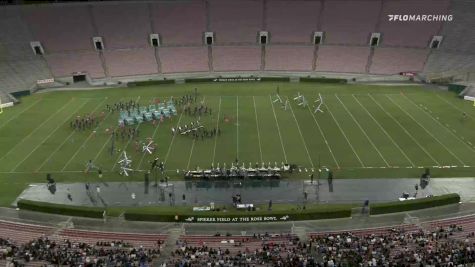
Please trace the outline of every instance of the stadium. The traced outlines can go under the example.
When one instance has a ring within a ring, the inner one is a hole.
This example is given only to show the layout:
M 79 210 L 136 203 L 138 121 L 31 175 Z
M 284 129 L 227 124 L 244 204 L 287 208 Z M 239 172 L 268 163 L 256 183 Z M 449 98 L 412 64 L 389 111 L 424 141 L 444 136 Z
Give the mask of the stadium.
M 475 0 L 200 0 L 116 1 L 38 1 L 0 1 L 0 266 L 474 266 L 475 258 Z

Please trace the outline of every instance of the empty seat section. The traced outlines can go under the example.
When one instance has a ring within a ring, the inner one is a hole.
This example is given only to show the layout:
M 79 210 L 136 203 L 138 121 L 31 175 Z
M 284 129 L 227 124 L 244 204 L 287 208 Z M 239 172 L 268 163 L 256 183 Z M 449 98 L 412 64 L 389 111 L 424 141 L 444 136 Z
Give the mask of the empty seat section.
M 230 0 L 209 0 L 209 10 L 210 30 L 216 33 L 216 37 L 215 42 L 218 44 L 241 43 L 256 43 L 258 33 L 262 28 L 263 1 L 247 0 L 234 1 Z
M 428 49 L 418 49 L 396 48 L 376 48 L 372 59 L 372 63 L 370 68 L 370 72 L 374 74 L 397 74 L 401 72 L 417 72 L 422 71 L 428 54 Z
M 376 26 L 379 19 L 379 14 L 381 7 L 381 1 L 375 1 L 359 0 L 353 1 L 338 0 L 334 1 L 329 1 L 325 2 L 325 6 L 322 18 L 322 29 L 325 33 L 325 44 L 342 44 L 365 45 L 369 44 L 369 40 L 372 32 L 375 32 Z
M 163 2 L 151 4 L 152 21 L 154 32 L 160 34 L 162 43 L 165 45 L 188 45 L 193 44 L 195 45 L 203 43 L 203 34 L 206 30 L 206 15 L 204 1 L 195 1 L 185 2 L 177 1 L 175 2 Z
M 18 7 L 0 8 L 0 60 L 7 60 L 30 59 L 35 57 L 29 43 L 34 39 L 31 34 L 25 21 L 22 18 L 21 11 Z
M 161 73 L 169 73 L 192 72 L 205 72 L 209 71 L 208 60 L 208 51 L 206 47 L 164 47 L 159 49 L 159 53 L 161 64 L 162 69 Z
M 151 33 L 150 18 L 147 5 L 142 3 L 123 4 L 115 4 L 93 5 L 93 14 L 95 23 L 99 36 L 103 37 L 104 45 L 106 49 L 123 48 L 130 48 L 145 47 L 149 46 L 149 34 Z
M 311 71 L 312 67 L 314 48 L 313 46 L 268 46 L 266 52 L 266 63 L 265 68 L 266 70 L 289 71 Z
M 110 51 L 108 50 L 104 51 L 104 55 L 107 68 L 110 76 L 116 77 L 119 76 L 126 76 L 139 75 L 154 74 L 158 73 L 158 66 L 154 54 L 155 50 L 152 48 L 146 48 L 142 49 L 118 50 Z
M 213 48 L 213 66 L 215 71 L 252 71 L 260 69 L 261 61 L 261 48 L 257 46 L 253 47 L 225 47 L 217 46 Z
M 97 52 L 76 52 L 72 53 L 63 53 L 49 54 L 44 56 L 49 65 L 54 76 L 57 77 L 63 77 L 72 76 L 73 73 L 77 72 L 81 72 L 89 74 L 93 78 L 100 78 L 105 77 L 105 75 L 99 56 Z
M 466 54 L 454 52 L 450 52 L 442 51 L 438 50 L 431 53 L 427 61 L 424 72 L 427 73 L 453 72 L 460 71 L 468 71 L 475 72 L 475 54 Z
M 365 72 L 367 62 L 370 51 L 370 47 L 357 47 L 335 46 L 320 46 L 318 52 L 316 67 L 316 71 L 340 72 L 357 73 L 361 73 Z
M 449 0 L 402 0 L 400 1 L 385 1 L 383 5 L 383 14 L 381 19 L 380 30 L 382 34 L 382 46 L 389 46 L 412 47 L 428 47 L 432 36 L 437 34 L 443 22 L 427 21 L 390 21 L 388 15 L 440 15 L 448 14 L 448 10 Z
M 444 24 L 442 32 L 444 39 L 441 44 L 441 49 L 448 50 L 470 52 L 472 55 L 475 48 L 475 1 L 457 0 L 452 1 L 450 12 L 454 17 L 453 21 Z
M 318 18 L 321 7 L 321 1 L 268 1 L 266 9 L 266 30 L 268 30 L 270 34 L 270 39 L 272 43 L 305 43 L 310 44 L 312 41 L 313 34 L 317 29 Z
M 94 32 L 91 17 L 86 6 L 82 5 L 69 5 L 49 6 L 34 6 L 25 8 L 24 14 L 35 40 L 41 42 L 46 53 L 50 53 L 63 51 L 82 50 L 93 50 L 92 38 Z

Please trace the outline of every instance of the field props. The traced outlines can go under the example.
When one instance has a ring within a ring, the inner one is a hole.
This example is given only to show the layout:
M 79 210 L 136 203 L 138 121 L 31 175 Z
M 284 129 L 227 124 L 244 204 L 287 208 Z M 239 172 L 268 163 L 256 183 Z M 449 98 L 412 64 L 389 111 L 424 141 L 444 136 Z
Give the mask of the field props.
M 129 172 L 132 171 L 131 165 L 132 161 L 132 160 L 128 158 L 126 153 L 127 152 L 123 151 L 122 155 L 119 161 L 118 161 L 120 168 L 120 174 L 125 176 L 129 176 Z
M 273 103 L 278 103 L 282 104 L 283 102 L 283 101 L 279 94 L 276 94 L 273 98 Z
M 323 98 L 320 93 L 319 94 L 318 98 L 314 101 L 316 103 L 316 107 L 315 108 L 314 113 L 320 112 L 323 113 L 323 110 L 321 108 L 323 104 Z
M 308 102 L 304 95 L 301 95 L 299 91 L 297 95 L 297 96 L 294 97 L 293 100 L 298 103 L 297 104 L 298 106 L 307 107 L 308 103 Z
M 145 143 L 144 141 L 142 148 L 142 152 L 145 153 L 152 154 L 155 150 L 155 145 L 153 141 L 154 140 L 149 140 L 148 143 Z

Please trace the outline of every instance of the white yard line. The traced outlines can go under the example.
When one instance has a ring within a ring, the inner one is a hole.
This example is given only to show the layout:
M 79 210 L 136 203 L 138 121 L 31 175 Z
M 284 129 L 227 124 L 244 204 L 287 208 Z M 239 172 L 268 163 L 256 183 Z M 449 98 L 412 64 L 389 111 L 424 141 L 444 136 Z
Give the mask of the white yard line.
M 236 146 L 236 159 L 239 159 L 239 96 L 236 96 L 236 130 L 237 136 L 236 141 L 237 139 Z
M 420 107 L 409 98 L 405 95 L 404 96 L 409 100 L 407 101 L 411 103 L 415 106 L 422 111 L 434 121 L 444 128 L 452 135 L 457 139 L 475 153 L 475 149 L 468 144 L 460 138 L 460 137 L 453 133 L 453 131 L 446 126 L 442 124 L 439 120 L 436 119 L 425 110 Z
M 105 141 L 101 148 L 98 152 L 94 157 L 92 161 L 95 162 L 102 152 L 106 146 L 109 142 L 110 140 L 111 142 L 112 138 L 116 138 L 115 137 L 113 132 L 110 137 Z M 71 161 L 77 154 L 78 152 L 79 154 L 79 151 L 80 150 L 76 151 L 75 155 L 69 160 Z M 81 147 L 86 143 L 84 142 L 82 146 L 81 144 Z M 66 163 L 69 164 L 69 163 L 70 162 Z M 65 166 L 67 166 L 66 164 Z
M 307 146 L 302 133 L 300 127 L 293 110 L 292 105 L 289 100 L 289 106 L 293 117 L 297 126 L 297 128 L 299 132 L 301 139 L 302 143 L 303 142 L 308 158 L 309 161 L 312 168 L 315 168 L 311 157 Z M 288 99 L 287 100 L 288 102 Z
M 364 163 L 362 161 L 352 145 L 345 133 L 338 122 L 329 108 L 326 104 L 323 104 L 330 114 L 333 119 L 337 125 L 337 126 L 342 134 L 346 140 L 351 149 L 358 160 L 362 167 L 365 167 Z
M 24 110 L 13 116 L 8 120 L 6 121 L 1 125 L 0 124 L 0 129 L 4 127 L 6 125 L 11 121 L 15 119 L 22 114 L 30 109 L 38 103 L 40 102 L 41 98 L 38 99 L 32 104 L 26 108 Z
M 442 97 L 437 94 L 436 95 L 437 97 L 442 100 L 449 105 L 455 109 L 462 113 L 464 113 L 469 117 L 475 120 L 475 117 L 474 117 L 466 112 L 462 110 L 458 107 L 452 103 L 451 103 Z
M 365 136 L 372 146 L 377 152 L 381 158 L 385 162 L 386 166 L 390 166 L 389 164 L 380 151 L 371 139 L 366 132 L 353 115 L 348 109 L 338 96 L 336 93 L 335 96 L 337 99 L 341 104 L 345 110 L 350 116 L 357 125 L 361 131 Z
M 318 122 L 315 117 L 314 113 L 312 111 L 308 105 L 307 108 L 312 116 L 314 121 L 317 126 L 319 131 L 322 136 L 327 147 L 335 163 L 337 168 L 340 169 L 340 167 L 336 158 L 333 152 L 325 135 Z
M 461 164 L 466 165 L 460 158 L 456 155 L 446 146 L 437 138 L 420 123 L 410 114 L 406 111 L 398 104 L 390 98 L 386 96 L 386 97 L 408 116 L 414 121 L 422 128 L 435 140 L 443 147 L 453 156 L 458 160 Z
M 93 132 L 91 132 L 87 138 L 83 142 L 73 155 L 66 163 L 61 170 L 61 171 L 65 171 L 65 170 L 67 167 L 77 155 L 93 135 Z M 112 134 L 106 141 L 103 145 L 99 151 L 93 159 L 93 163 L 95 161 L 103 150 L 106 145 L 112 137 Z M 104 121 L 109 117 L 112 112 L 109 112 L 106 116 L 103 121 Z M 123 99 L 121 98 L 118 100 L 120 101 Z M 96 131 L 97 129 L 99 127 L 96 127 Z
M 286 165 L 288 163 L 287 158 L 287 157 L 284 146 L 281 134 L 280 129 L 277 118 L 274 108 L 272 98 L 269 94 L 269 97 L 273 112 L 277 128 L 281 144 L 281 145 L 283 152 Z
M 36 172 L 40 171 L 42 167 L 46 164 L 57 151 L 78 131 L 73 130 L 69 136 L 58 146 L 56 148 L 52 153 L 50 153 L 49 157 L 43 161 L 41 165 L 36 169 Z M 104 98 L 104 100 L 97 105 L 91 113 L 94 113 L 107 99 L 108 98 Z M 95 131 L 97 128 L 96 126 L 96 128 Z
M 191 161 L 192 156 L 194 149 L 194 145 L 195 147 L 196 140 L 198 137 L 195 139 L 193 139 L 192 146 L 190 151 L 189 160 L 188 158 L 187 168 L 185 169 L 189 170 L 189 168 Z M 203 96 L 203 98 L 201 102 L 202 103 L 206 102 L 205 101 L 205 96 Z M 200 115 L 198 118 L 198 121 L 202 120 L 201 119 Z
M 219 127 L 220 112 L 221 108 L 221 95 L 219 99 L 218 115 L 216 125 L 216 131 L 218 131 Z M 213 166 L 215 162 L 216 147 L 217 145 L 217 135 L 216 133 L 215 138 L 213 153 L 212 164 Z
M 119 154 L 114 163 L 111 169 L 111 172 L 114 171 L 115 167 L 121 156 L 120 153 Z M 123 147 L 122 151 L 126 151 L 126 150 L 128 147 L 133 138 L 132 136 L 127 142 L 125 146 L 126 147 Z M 137 126 L 135 128 L 135 132 L 137 131 L 141 124 L 142 123 L 137 123 Z M 139 102 L 140 98 L 142 97 L 140 96 L 139 95 L 136 101 L 137 102 Z
M 164 164 L 166 164 L 168 159 L 169 154 L 171 151 L 174 141 L 176 134 L 180 134 L 179 133 L 175 133 L 172 137 L 172 139 L 169 147 L 168 148 L 164 161 Z M 177 123 L 175 127 L 175 129 L 177 129 L 179 125 L 184 112 L 183 113 L 183 109 L 180 115 Z
M 82 104 L 69 116 L 66 119 L 60 123 L 58 123 L 57 127 L 53 130 L 33 149 L 30 152 L 27 156 L 22 159 L 24 160 L 19 161 L 11 171 L 14 171 L 27 159 L 42 145 L 65 123 L 73 117 L 85 104 L 89 102 L 89 99 Z
M 34 133 L 44 125 L 52 119 L 52 118 L 66 107 L 68 106 L 68 104 L 75 98 L 72 98 L 67 102 L 59 109 L 54 113 L 52 114 L 44 121 L 31 132 L 25 137 L 20 141 L 13 147 L 2 157 L 1 156 L 0 161 L 2 160 L 8 155 L 18 146 L 21 144 Z
M 382 105 L 370 94 L 368 94 L 371 99 L 372 99 L 374 103 L 378 105 L 380 109 L 398 125 L 406 134 L 406 135 L 410 137 L 412 141 L 416 143 L 423 152 L 428 156 L 438 165 L 440 165 L 440 163 L 424 148 L 400 122 L 393 117 L 390 113 L 386 111 Z
M 355 100 L 366 112 L 372 119 L 391 141 L 399 150 L 402 154 L 413 167 L 415 166 L 414 162 L 412 162 L 412 161 L 402 149 L 389 134 L 382 126 L 374 117 L 362 103 L 358 100 L 354 94 L 352 95 Z
M 257 110 L 255 101 L 255 97 L 253 95 L 253 102 L 255 114 L 256 124 L 257 133 L 259 145 L 260 156 L 261 164 L 263 161 L 262 148 L 260 136 L 259 125 L 258 121 Z

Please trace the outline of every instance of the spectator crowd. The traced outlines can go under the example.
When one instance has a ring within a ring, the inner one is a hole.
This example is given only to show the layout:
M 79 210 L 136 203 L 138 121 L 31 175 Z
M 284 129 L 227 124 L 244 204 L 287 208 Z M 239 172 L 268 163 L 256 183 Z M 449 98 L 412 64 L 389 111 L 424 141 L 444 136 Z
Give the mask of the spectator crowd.
M 69 240 L 55 241 L 43 236 L 28 243 L 19 245 L 8 239 L 0 238 L 0 260 L 6 261 L 6 266 L 27 266 L 32 262 L 38 262 L 42 265 L 47 266 L 82 266 L 86 267 L 101 266 L 152 266 L 152 261 L 160 255 L 159 249 L 146 249 L 142 247 L 135 247 L 125 242 L 120 241 L 110 242 L 103 242 L 99 241 L 94 245 L 78 242 L 73 242 Z
M 203 241 L 190 245 L 185 241 L 179 242 L 176 249 L 164 266 L 177 266 L 181 267 L 196 266 L 286 266 L 291 267 L 332 266 L 464 266 L 475 263 L 475 232 L 466 233 L 461 226 L 451 225 L 447 227 L 440 227 L 431 231 L 421 229 L 409 231 L 398 229 L 390 229 L 384 232 L 364 235 L 358 235 L 347 232 L 336 234 L 326 234 L 311 236 L 305 243 L 294 236 L 290 236 L 276 240 L 267 236 L 256 236 L 236 242 L 227 243 L 213 242 L 207 243 Z M 226 237 L 227 241 L 233 237 Z
M 472 266 L 475 261 L 475 234 L 469 224 L 469 231 L 458 225 L 453 224 L 442 227 L 402 229 L 396 228 L 362 232 L 318 233 L 309 236 L 308 240 L 300 240 L 297 236 L 288 234 L 274 235 L 265 234 L 242 237 L 234 237 L 229 233 L 224 236 L 218 235 L 207 237 L 192 238 L 184 236 L 177 241 L 171 253 L 163 256 L 160 260 L 166 259 L 162 266 L 190 267 L 195 266 L 279 266 L 283 267 L 340 266 Z M 0 238 L 0 261 L 6 262 L 7 266 L 27 266 L 30 261 L 50 266 L 152 266 L 160 255 L 160 242 L 153 248 L 138 247 L 123 241 L 98 241 L 94 244 L 89 244 L 67 240 L 52 240 L 44 236 L 24 244 L 17 244 L 9 239 Z

